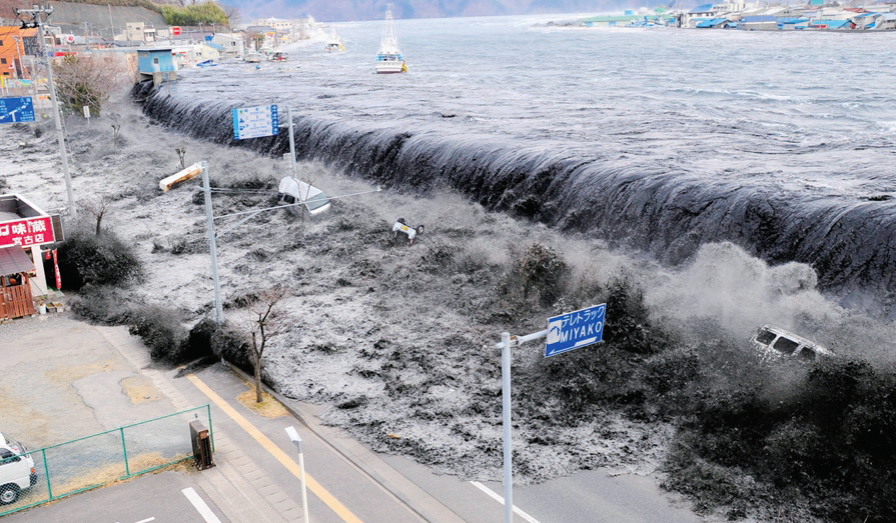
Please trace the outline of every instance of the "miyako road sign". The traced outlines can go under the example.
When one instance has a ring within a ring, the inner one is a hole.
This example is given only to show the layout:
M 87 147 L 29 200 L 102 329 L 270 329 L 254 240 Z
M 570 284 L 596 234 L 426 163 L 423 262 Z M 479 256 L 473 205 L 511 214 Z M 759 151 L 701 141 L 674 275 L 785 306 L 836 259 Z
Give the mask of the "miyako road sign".
M 548 357 L 602 341 L 602 332 L 605 320 L 606 304 L 602 304 L 553 317 L 548 319 L 548 329 L 546 337 L 545 357 Z
M 233 109 L 234 140 L 266 136 L 277 135 L 279 126 L 278 111 L 277 105 L 271 105 L 267 106 L 263 106 L 244 108 L 237 108 Z

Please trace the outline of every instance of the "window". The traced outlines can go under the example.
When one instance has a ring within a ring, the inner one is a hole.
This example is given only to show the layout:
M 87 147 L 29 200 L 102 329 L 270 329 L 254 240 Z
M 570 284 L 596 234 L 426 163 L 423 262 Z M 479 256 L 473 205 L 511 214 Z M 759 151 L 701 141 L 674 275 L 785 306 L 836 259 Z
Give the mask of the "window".
M 17 456 L 8 450 L 2 449 L 0 452 L 0 464 L 6 464 L 20 461 L 22 459 L 18 456 Z
M 767 345 L 773 341 L 776 336 L 775 334 L 767 330 L 762 330 L 757 336 L 756 338 L 758 342 Z
M 775 343 L 773 348 L 778 351 L 784 354 L 792 354 L 800 344 L 792 340 L 786 338 L 782 336 Z
M 797 358 L 802 361 L 814 361 L 816 358 L 816 354 L 811 348 L 807 347 L 803 347 L 798 354 Z
M 7 64 L 7 59 L 5 58 L 0 58 L 0 64 Z

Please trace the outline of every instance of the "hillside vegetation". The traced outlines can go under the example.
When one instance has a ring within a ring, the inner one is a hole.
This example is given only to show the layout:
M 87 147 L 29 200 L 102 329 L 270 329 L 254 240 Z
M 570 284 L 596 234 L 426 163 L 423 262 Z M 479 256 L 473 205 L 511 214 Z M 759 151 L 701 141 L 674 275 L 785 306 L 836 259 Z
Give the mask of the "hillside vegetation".
M 161 0 L 154 2 L 147 0 L 73 0 L 69 2 L 50 2 L 51 6 L 62 4 L 79 4 L 120 7 L 141 7 L 162 15 L 167 25 L 174 25 L 193 26 L 201 24 L 209 24 L 228 25 L 228 14 L 216 3 L 210 1 L 181 6 L 180 2 Z M 18 0 L 0 0 L 0 18 L 15 18 L 15 8 L 21 8 L 22 2 Z M 59 20 L 64 23 L 70 23 L 70 20 Z

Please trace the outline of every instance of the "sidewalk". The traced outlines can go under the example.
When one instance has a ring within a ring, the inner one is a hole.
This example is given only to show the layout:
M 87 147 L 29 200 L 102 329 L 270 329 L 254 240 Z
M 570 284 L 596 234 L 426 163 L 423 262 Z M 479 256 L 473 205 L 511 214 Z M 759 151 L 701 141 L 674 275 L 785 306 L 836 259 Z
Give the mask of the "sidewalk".
M 200 486 L 232 523 L 283 523 L 303 520 L 303 511 L 297 490 L 298 480 L 286 473 L 272 474 L 270 469 L 278 466 L 261 466 L 272 450 L 259 443 L 246 431 L 227 420 L 228 414 L 186 377 L 176 378 L 177 371 L 164 372 L 150 367 L 146 349 L 123 329 L 103 330 L 105 337 L 171 401 L 176 409 L 183 410 L 207 403 L 213 404 L 212 431 L 215 446 L 214 461 L 216 466 L 197 473 Z M 461 523 L 463 519 L 343 431 L 319 424 L 316 416 L 324 407 L 289 400 L 270 390 L 265 389 L 284 406 L 289 414 L 288 418 L 274 422 L 241 405 L 235 398 L 251 381 L 248 376 L 228 365 L 218 363 L 195 374 L 218 398 L 255 427 L 270 440 L 282 442 L 286 437 L 279 425 L 295 425 L 301 432 L 310 433 L 357 470 L 358 481 L 374 483 L 383 491 L 383 495 L 394 500 L 394 510 L 407 513 L 403 517 L 394 513 L 393 521 L 419 521 Z M 337 512 L 343 521 L 361 521 L 347 510 L 345 515 Z M 314 506 L 313 493 L 308 492 L 309 505 Z M 334 492 L 334 496 L 346 496 L 344 492 Z

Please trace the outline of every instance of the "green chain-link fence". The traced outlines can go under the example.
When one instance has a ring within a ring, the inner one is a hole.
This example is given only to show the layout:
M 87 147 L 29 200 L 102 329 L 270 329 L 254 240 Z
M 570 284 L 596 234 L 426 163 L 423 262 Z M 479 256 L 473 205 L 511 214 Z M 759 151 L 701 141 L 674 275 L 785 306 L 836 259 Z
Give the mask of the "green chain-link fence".
M 0 484 L 0 516 L 161 468 L 194 457 L 189 423 L 199 419 L 208 430 L 213 450 L 214 444 L 210 406 L 206 405 L 66 442 L 26 452 L 14 457 L 8 457 L 0 462 L 0 481 L 10 481 L 14 473 L 4 474 L 3 468 L 10 467 L 10 471 L 26 469 L 29 460 L 33 461 L 32 487 L 21 489 L 12 483 Z

